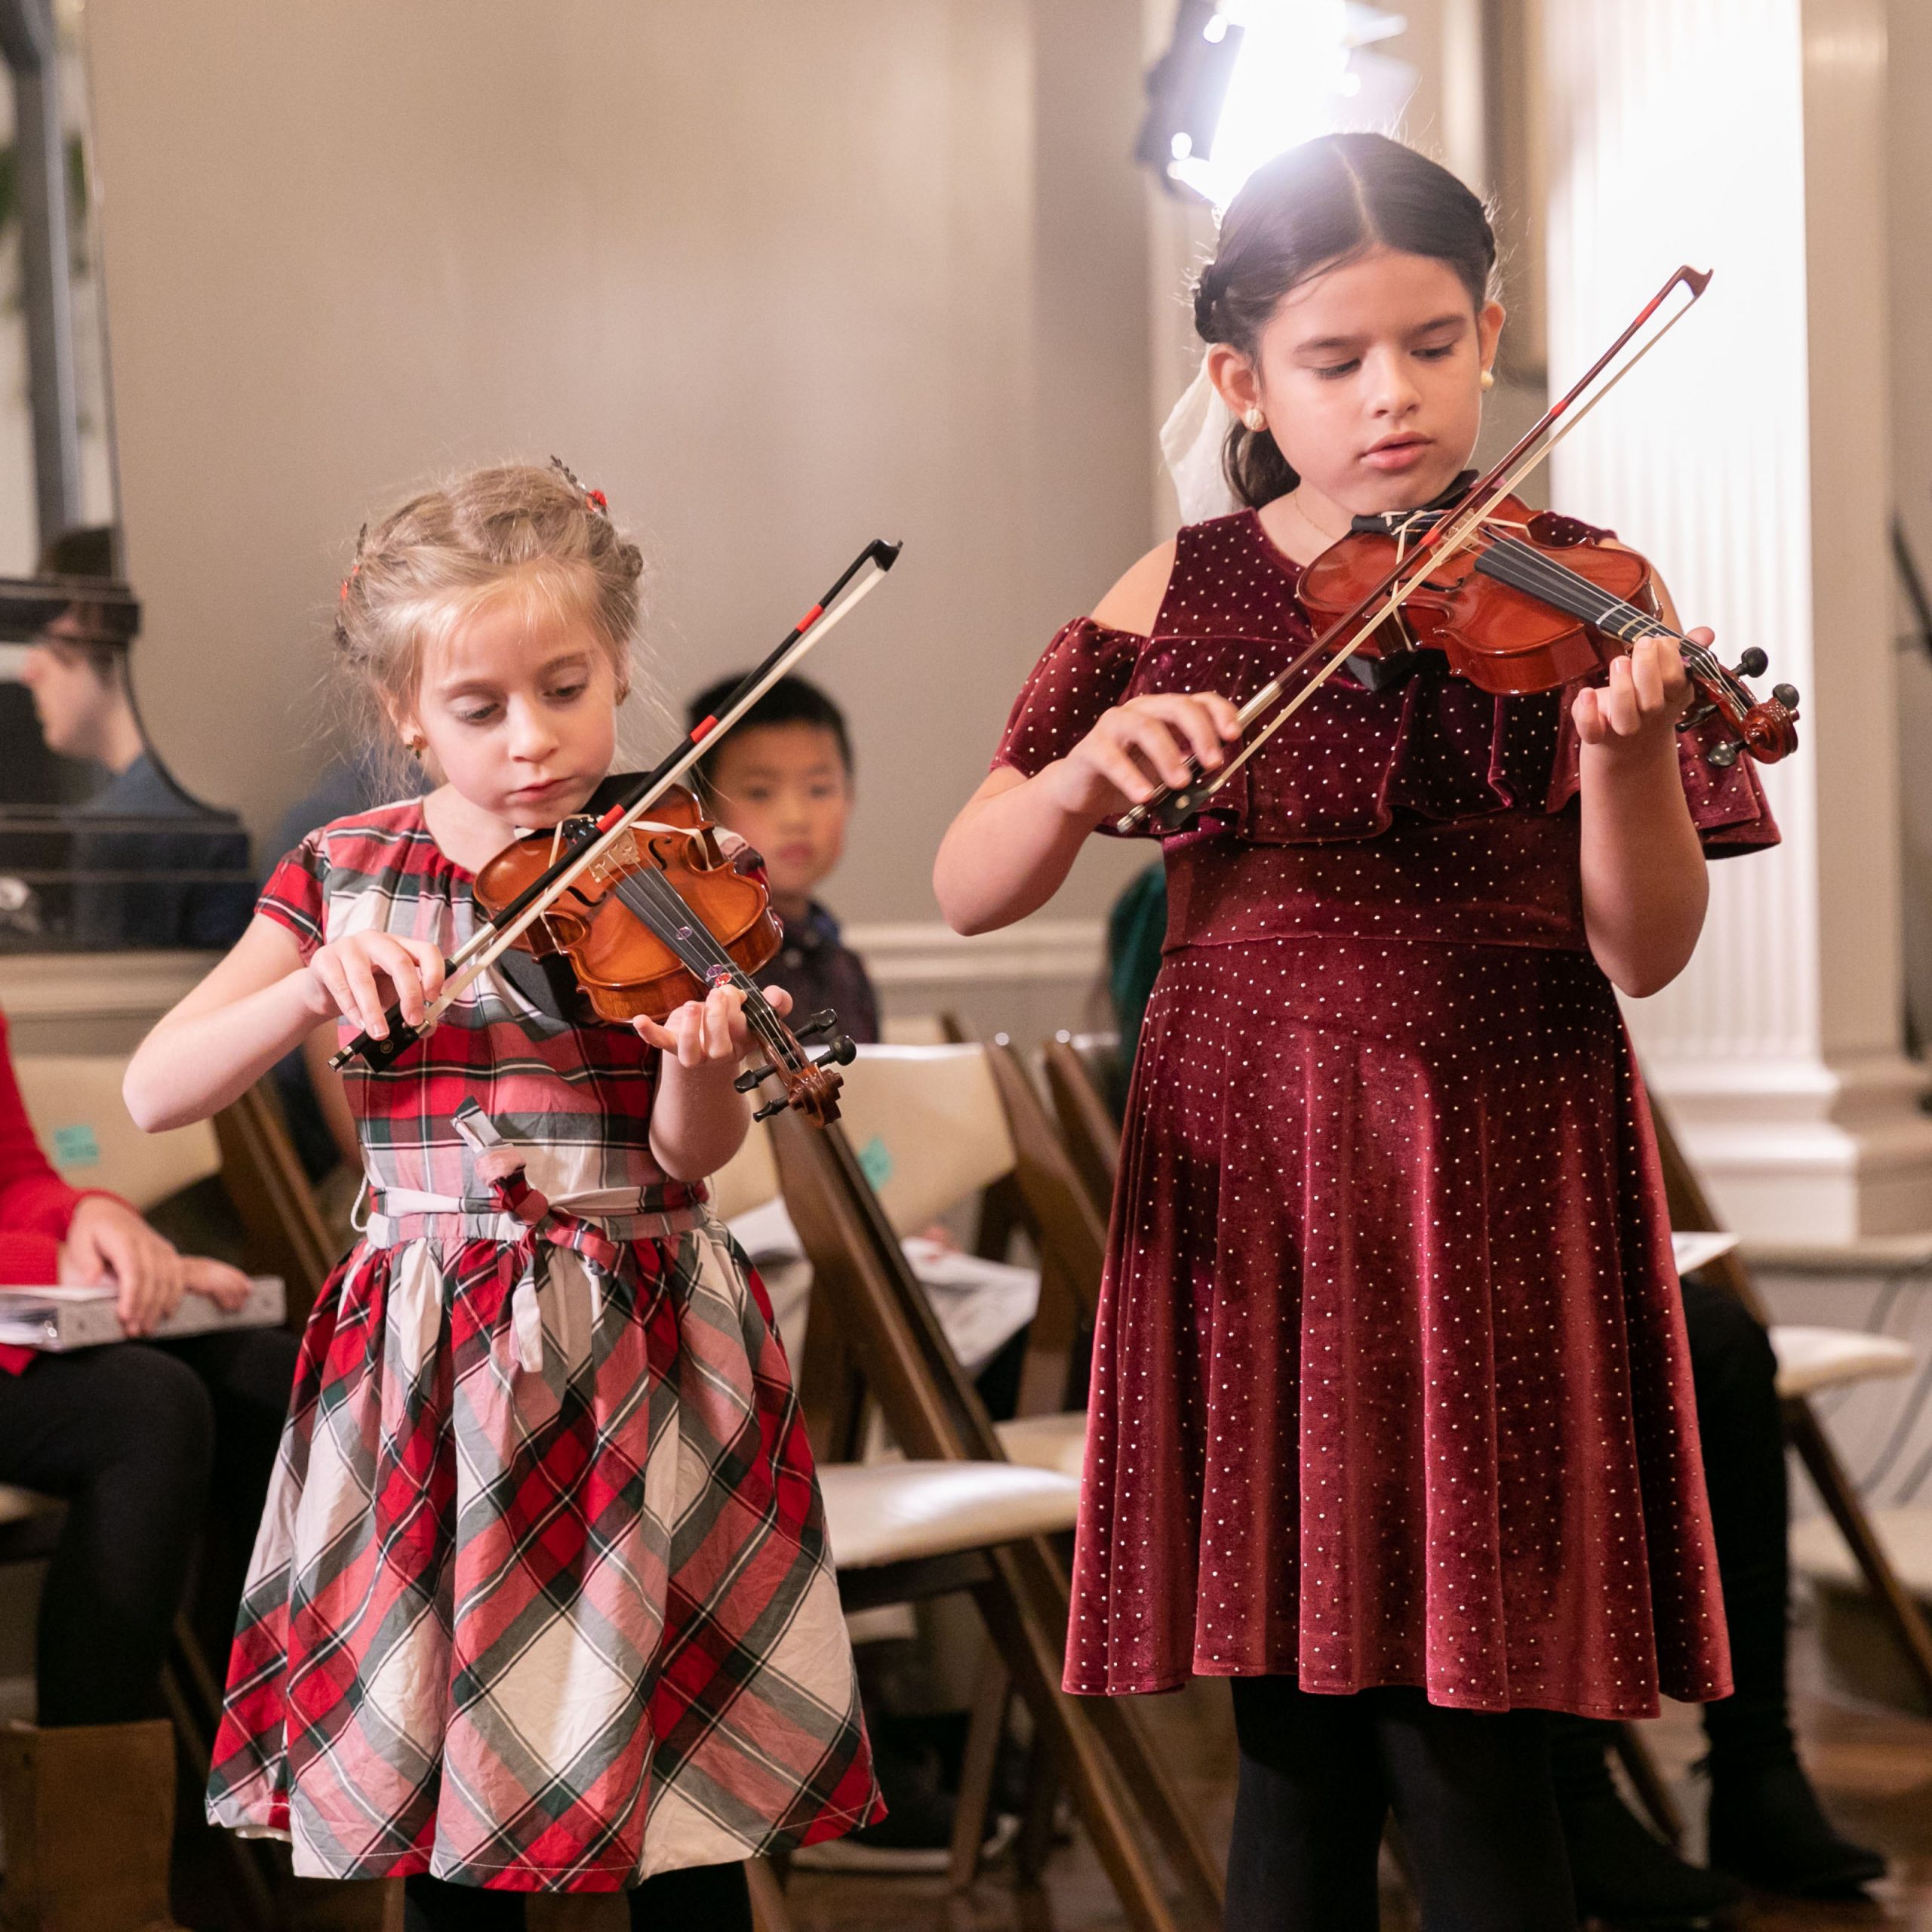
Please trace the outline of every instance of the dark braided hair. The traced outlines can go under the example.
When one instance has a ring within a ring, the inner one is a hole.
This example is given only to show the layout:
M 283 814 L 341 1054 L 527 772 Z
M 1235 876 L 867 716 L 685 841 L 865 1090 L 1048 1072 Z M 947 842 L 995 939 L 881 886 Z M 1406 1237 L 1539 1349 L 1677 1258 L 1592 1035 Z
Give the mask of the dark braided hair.
M 1377 245 L 1441 260 L 1457 275 L 1478 311 L 1491 297 L 1496 259 L 1495 238 L 1480 200 L 1450 171 L 1404 145 L 1378 134 L 1345 133 L 1320 137 L 1291 149 L 1257 169 L 1233 199 L 1222 223 L 1217 256 L 1200 276 L 1193 296 L 1195 327 L 1204 342 L 1226 344 L 1255 358 L 1261 336 L 1282 297 L 1316 273 Z M 1256 508 L 1295 488 L 1300 479 L 1268 430 L 1251 431 L 1238 418 L 1230 428 L 1223 457 L 1229 485 L 1243 503 Z

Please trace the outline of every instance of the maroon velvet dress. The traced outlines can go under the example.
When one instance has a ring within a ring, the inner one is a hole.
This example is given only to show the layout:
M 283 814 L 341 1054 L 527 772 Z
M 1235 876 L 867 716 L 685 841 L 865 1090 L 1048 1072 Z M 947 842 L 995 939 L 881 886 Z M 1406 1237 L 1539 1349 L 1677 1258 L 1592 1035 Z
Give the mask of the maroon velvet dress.
M 1097 1340 L 1066 1686 L 1074 1693 L 1156 1692 L 1199 1675 L 1288 1674 L 1312 1692 L 1420 1685 L 1435 1703 L 1491 1711 L 1526 1706 L 1622 1718 L 1729 1691 L 1727 1651 L 1665 1204 L 1646 1101 L 1611 985 L 1589 952 L 1581 920 L 1577 752 L 1567 692 L 1498 700 L 1446 673 L 1440 663 L 1377 694 L 1338 674 L 1220 795 L 1211 819 L 1166 841 L 1171 923 L 1133 1078 Z M 1169 589 L 1150 638 L 1075 621 L 1054 638 L 1017 700 L 997 758 L 1029 775 L 1069 749 L 1107 709 L 1135 693 L 1214 688 L 1239 700 L 1277 672 L 1309 634 L 1296 575 L 1251 512 L 1183 529 Z M 1778 836 L 1749 763 L 1715 771 L 1683 740 L 1684 783 L 1708 852 L 1768 845 Z

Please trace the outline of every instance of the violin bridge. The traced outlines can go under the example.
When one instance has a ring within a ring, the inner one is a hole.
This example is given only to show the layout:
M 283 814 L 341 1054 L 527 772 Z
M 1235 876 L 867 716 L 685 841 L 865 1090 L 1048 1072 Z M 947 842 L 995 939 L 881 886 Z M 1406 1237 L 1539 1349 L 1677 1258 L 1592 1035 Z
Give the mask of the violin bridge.
M 641 862 L 634 833 L 627 829 L 614 838 L 611 845 L 587 867 L 590 876 L 601 884 L 607 884 L 624 872 L 635 868 Z

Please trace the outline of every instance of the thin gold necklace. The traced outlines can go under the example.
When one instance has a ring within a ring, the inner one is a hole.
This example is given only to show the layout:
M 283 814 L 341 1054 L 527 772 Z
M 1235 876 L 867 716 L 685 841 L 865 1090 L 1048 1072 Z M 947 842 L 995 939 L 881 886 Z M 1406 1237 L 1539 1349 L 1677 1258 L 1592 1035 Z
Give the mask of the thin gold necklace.
M 1325 530 L 1312 518 L 1300 505 L 1298 491 L 1290 494 L 1287 500 L 1291 509 L 1309 531 L 1318 538 L 1324 549 L 1338 542 L 1347 532 L 1331 533 Z

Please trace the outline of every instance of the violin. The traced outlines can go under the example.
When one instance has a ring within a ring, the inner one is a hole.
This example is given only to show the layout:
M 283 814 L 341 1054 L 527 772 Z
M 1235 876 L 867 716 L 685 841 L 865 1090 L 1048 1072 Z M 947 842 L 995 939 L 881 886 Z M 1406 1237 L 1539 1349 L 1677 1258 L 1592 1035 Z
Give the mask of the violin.
M 1704 753 L 1712 765 L 1727 768 L 1743 750 L 1761 763 L 1776 762 L 1796 749 L 1799 693 L 1789 684 L 1777 685 L 1769 700 L 1757 700 L 1745 681 L 1767 667 L 1764 651 L 1753 646 L 1730 669 L 1712 651 L 1661 621 L 1655 572 L 1641 554 L 1601 540 L 1583 522 L 1549 512 L 1534 512 L 1512 494 L 1493 503 L 1472 539 L 1420 580 L 1401 606 L 1356 644 L 1358 656 L 1388 675 L 1419 648 L 1441 653 L 1450 671 L 1494 696 L 1549 691 L 1596 672 L 1646 635 L 1675 640 L 1697 697 L 1677 728 L 1691 730 L 1716 713 L 1731 733 Z M 1358 607 L 1397 564 L 1402 549 L 1453 512 L 1433 509 L 1355 518 L 1350 531 L 1306 566 L 1298 589 L 1303 605 L 1324 633 Z
M 1355 519 L 1352 530 L 1307 567 L 1298 589 L 1319 628 L 1313 642 L 1238 709 L 1238 723 L 1249 736 L 1211 777 L 1189 756 L 1189 782 L 1178 788 L 1162 784 L 1114 823 L 1124 832 L 1152 822 L 1165 832 L 1181 829 L 1344 664 L 1359 661 L 1371 688 L 1400 671 L 1392 661 L 1423 648 L 1441 651 L 1455 672 L 1499 695 L 1551 690 L 1592 672 L 1646 634 L 1675 638 L 1699 696 L 1680 726 L 1689 729 L 1718 713 L 1733 734 L 1705 753 L 1715 766 L 1734 764 L 1741 751 L 1770 763 L 1795 749 L 1798 693 L 1783 684 L 1762 703 L 1743 681 L 1767 668 L 1762 651 L 1747 650 L 1735 668 L 1659 620 L 1655 576 L 1641 554 L 1610 546 L 1573 519 L 1530 511 L 1514 494 L 1518 485 L 1700 300 L 1712 276 L 1684 266 L 1673 273 L 1592 365 L 1454 505 Z M 1678 291 L 1687 297 L 1580 408 L 1574 407 Z M 1317 659 L 1327 660 L 1297 688 L 1296 675 Z
M 513 869 L 523 882 L 481 918 L 477 928 L 448 961 L 443 987 L 417 1024 L 405 1020 L 397 1003 L 387 1008 L 386 1035 L 360 1034 L 329 1060 L 338 1071 L 357 1058 L 373 1070 L 387 1069 L 429 1030 L 491 965 L 542 919 L 595 867 L 614 852 L 719 736 L 729 731 L 771 687 L 881 583 L 900 553 L 899 543 L 877 539 L 863 550 L 712 715 L 701 721 L 652 770 L 638 777 L 601 815 L 571 820 L 553 833 L 537 835 L 549 855 L 528 875 L 506 865 L 500 883 L 506 889 Z M 634 840 L 623 849 L 637 860 L 617 868 L 630 881 L 623 892 L 608 885 L 621 905 L 627 895 L 664 923 L 650 929 L 675 950 L 684 949 L 693 985 L 708 987 L 725 979 L 746 991 L 749 971 L 680 899 L 664 868 L 650 859 L 655 879 L 645 877 L 646 860 Z M 810 1108 L 817 1103 L 798 1035 L 788 1033 L 755 986 L 749 987 L 746 1008 L 761 1041 L 774 1057 L 766 1070 L 740 1076 L 740 1091 L 750 1091 L 771 1072 L 780 1072 Z M 565 911 L 580 923 L 591 923 L 585 910 L 606 893 L 593 890 Z M 835 1016 L 814 1016 L 804 1032 L 821 1032 L 835 1024 Z M 715 874 L 715 839 L 700 870 Z M 663 829 L 691 832 L 697 827 L 666 820 Z M 743 945 L 752 921 L 735 937 Z M 594 958 L 605 958 L 601 940 Z
M 750 977 L 777 954 L 783 935 L 764 883 L 735 866 L 691 792 L 673 786 L 660 795 L 650 818 L 635 820 L 583 868 L 512 941 L 520 951 L 566 960 L 586 1004 L 599 1020 L 623 1024 L 641 1014 L 662 1023 L 677 1007 L 727 985 L 743 994 L 745 1020 L 766 1063 L 738 1076 L 739 1091 L 752 1091 L 768 1078 L 780 1081 L 783 1096 L 759 1109 L 758 1118 L 794 1108 L 821 1126 L 838 1118 L 838 1066 L 851 1063 L 856 1050 L 829 1010 L 814 1015 L 794 1033 Z M 475 879 L 474 897 L 487 917 L 497 921 L 595 821 L 586 817 L 521 836 L 489 860 Z M 824 1037 L 828 1051 L 814 1061 L 801 1042 Z

